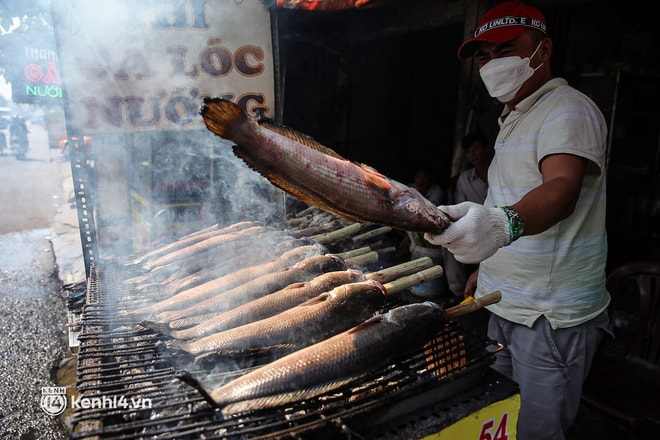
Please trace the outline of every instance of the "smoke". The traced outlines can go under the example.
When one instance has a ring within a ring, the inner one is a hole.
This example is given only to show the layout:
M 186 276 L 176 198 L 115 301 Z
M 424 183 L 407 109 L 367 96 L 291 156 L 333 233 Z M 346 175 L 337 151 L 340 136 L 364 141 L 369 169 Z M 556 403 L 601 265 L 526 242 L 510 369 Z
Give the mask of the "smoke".
M 181 0 L 154 1 L 112 0 L 99 3 L 75 0 L 52 2 L 53 21 L 58 51 L 57 70 L 61 77 L 69 137 L 88 137 L 90 141 L 83 151 L 88 170 L 81 175 L 87 179 L 96 220 L 100 255 L 124 255 L 144 248 L 155 241 L 173 239 L 215 223 L 225 225 L 244 220 L 275 221 L 283 216 L 284 194 L 234 156 L 228 143 L 207 131 L 198 112 L 204 96 L 221 96 L 236 101 L 247 113 L 272 115 L 274 103 L 274 77 L 269 15 L 261 1 Z

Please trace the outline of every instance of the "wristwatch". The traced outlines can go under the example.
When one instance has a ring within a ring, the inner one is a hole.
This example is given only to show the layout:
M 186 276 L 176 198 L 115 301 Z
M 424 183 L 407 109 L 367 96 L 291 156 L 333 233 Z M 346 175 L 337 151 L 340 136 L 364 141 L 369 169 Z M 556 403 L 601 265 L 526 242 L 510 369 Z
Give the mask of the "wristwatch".
M 506 215 L 509 225 L 510 240 L 509 244 L 518 239 L 523 234 L 524 230 L 524 221 L 520 216 L 514 209 L 509 206 L 500 207 Z

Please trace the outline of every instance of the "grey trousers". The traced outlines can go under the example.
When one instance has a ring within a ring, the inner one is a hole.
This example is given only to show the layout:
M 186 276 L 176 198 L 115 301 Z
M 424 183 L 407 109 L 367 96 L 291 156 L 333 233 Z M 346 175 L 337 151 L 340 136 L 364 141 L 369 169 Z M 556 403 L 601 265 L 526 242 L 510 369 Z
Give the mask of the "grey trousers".
M 488 336 L 504 345 L 505 349 L 497 353 L 493 368 L 518 383 L 521 396 L 521 405 L 517 426 L 517 440 L 563 440 L 566 432 L 574 422 L 578 411 L 581 397 L 582 385 L 587 376 L 598 345 L 606 333 L 613 334 L 607 313 L 603 313 L 592 320 L 577 326 L 553 330 L 545 317 L 538 318 L 532 328 L 511 322 L 495 315 L 491 315 L 488 328 Z

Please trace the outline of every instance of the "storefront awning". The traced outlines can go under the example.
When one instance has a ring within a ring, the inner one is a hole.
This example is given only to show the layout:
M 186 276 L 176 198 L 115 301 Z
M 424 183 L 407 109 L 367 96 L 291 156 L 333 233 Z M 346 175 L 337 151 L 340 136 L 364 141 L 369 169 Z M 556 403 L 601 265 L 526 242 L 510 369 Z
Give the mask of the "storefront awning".
M 275 7 L 290 9 L 298 9 L 314 11 L 334 11 L 361 7 L 369 3 L 370 6 L 375 3 L 379 3 L 381 0 L 276 0 Z

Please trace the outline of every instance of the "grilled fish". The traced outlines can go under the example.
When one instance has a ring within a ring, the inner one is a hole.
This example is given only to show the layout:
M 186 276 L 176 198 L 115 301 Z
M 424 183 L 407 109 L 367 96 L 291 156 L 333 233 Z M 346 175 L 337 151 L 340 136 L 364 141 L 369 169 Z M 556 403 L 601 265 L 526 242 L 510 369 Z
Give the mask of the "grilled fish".
M 181 309 L 232 289 L 258 278 L 281 270 L 313 256 L 321 254 L 327 250 L 322 246 L 316 245 L 308 245 L 295 248 L 286 252 L 270 262 L 259 265 L 249 266 L 235 272 L 224 275 L 191 288 L 182 291 L 171 297 L 141 309 L 136 310 L 132 313 L 146 315 Z
M 281 289 L 294 282 L 310 280 L 322 273 L 346 269 L 346 262 L 337 255 L 328 254 L 309 257 L 285 269 L 258 277 L 250 281 L 193 305 L 181 311 L 163 315 L 159 317 L 159 323 L 183 318 L 199 314 L 206 314 L 210 312 L 223 312 L 260 297 Z
M 163 255 L 159 257 L 144 263 L 143 267 L 147 270 L 151 271 L 158 267 L 196 257 L 200 254 L 209 250 L 216 246 L 221 246 L 239 240 L 244 240 L 251 236 L 264 232 L 267 227 L 261 226 L 254 226 L 238 231 L 226 234 L 215 235 L 204 240 L 197 242 L 178 250 Z
M 186 270 L 180 270 L 174 273 L 167 279 L 160 283 L 160 292 L 166 296 L 171 296 L 183 291 L 241 269 L 247 267 L 263 264 L 273 260 L 291 250 L 312 243 L 308 240 L 302 239 L 289 239 L 280 243 L 272 244 L 266 241 L 260 241 L 260 245 L 245 247 L 238 250 L 227 251 L 225 256 L 219 255 L 215 258 L 199 258 L 198 270 L 194 271 Z
M 356 379 L 365 373 L 386 365 L 397 357 L 402 357 L 421 347 L 443 328 L 446 322 L 445 310 L 435 302 L 426 302 L 397 307 L 384 314 L 369 319 L 346 331 L 282 357 L 208 392 L 208 396 L 216 406 L 223 407 L 223 413 L 228 414 L 266 408 L 309 398 L 328 392 Z
M 353 269 L 342 271 L 335 271 L 322 274 L 307 282 L 298 282 L 290 285 L 285 288 L 229 310 L 188 329 L 170 332 L 171 336 L 178 339 L 189 339 L 198 338 L 260 320 L 284 311 L 329 290 L 341 285 L 365 280 L 363 272 Z
M 217 225 L 206 230 L 188 235 L 167 244 L 158 246 L 152 249 L 148 250 L 142 255 L 133 260 L 131 264 L 138 264 L 143 263 L 149 260 L 154 259 L 169 253 L 174 252 L 185 247 L 213 236 L 234 232 L 253 226 L 258 226 L 258 223 L 246 221 L 242 222 L 218 229 Z
M 243 355 L 270 349 L 283 350 L 295 350 L 319 341 L 339 332 L 346 330 L 372 316 L 384 305 L 386 292 L 382 284 L 376 281 L 369 280 L 360 282 L 345 284 L 323 293 L 303 303 L 272 316 L 192 341 L 177 345 L 190 353 L 196 355 L 207 352 L 212 354 Z
M 253 169 L 263 175 L 272 183 L 301 201 L 331 213 L 354 221 L 381 224 L 408 231 L 438 233 L 449 225 L 449 218 L 416 190 L 389 178 L 366 165 L 359 165 L 347 160 L 329 148 L 325 147 L 308 136 L 285 127 L 275 125 L 267 120 L 249 118 L 237 104 L 218 98 L 206 98 L 200 112 L 208 129 L 215 134 L 236 144 L 233 148 L 234 153 Z

